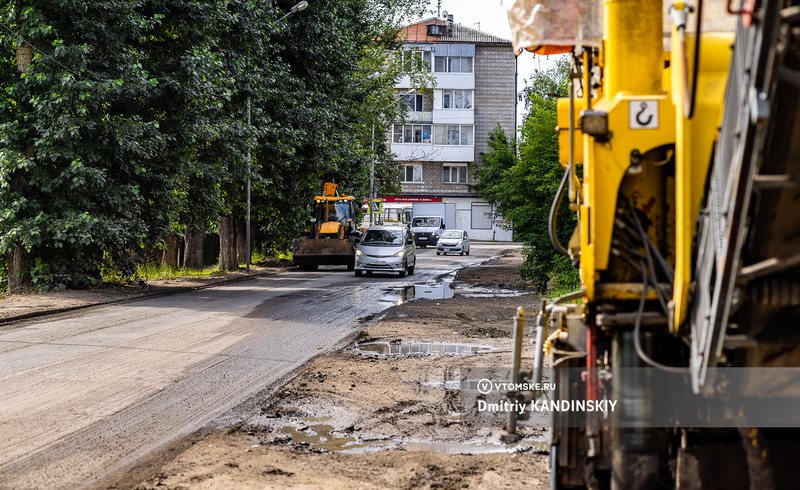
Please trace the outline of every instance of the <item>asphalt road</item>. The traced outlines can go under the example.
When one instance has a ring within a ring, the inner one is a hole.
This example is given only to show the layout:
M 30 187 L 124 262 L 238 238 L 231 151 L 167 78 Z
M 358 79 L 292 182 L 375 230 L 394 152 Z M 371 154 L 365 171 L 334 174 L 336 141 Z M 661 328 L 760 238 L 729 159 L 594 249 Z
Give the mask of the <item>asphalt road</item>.
M 357 278 L 343 268 L 326 268 L 313 272 L 289 271 L 234 284 L 171 296 L 139 300 L 3 326 L 0 330 L 0 488 L 84 488 L 98 485 L 174 441 L 206 426 L 237 422 L 315 355 L 338 347 L 368 319 L 390 307 L 396 299 L 386 291 L 394 287 L 412 284 L 436 284 L 459 268 L 489 259 L 516 245 L 497 243 L 474 244 L 470 256 L 436 256 L 434 249 L 419 249 L 416 274 L 402 279 L 390 274 Z

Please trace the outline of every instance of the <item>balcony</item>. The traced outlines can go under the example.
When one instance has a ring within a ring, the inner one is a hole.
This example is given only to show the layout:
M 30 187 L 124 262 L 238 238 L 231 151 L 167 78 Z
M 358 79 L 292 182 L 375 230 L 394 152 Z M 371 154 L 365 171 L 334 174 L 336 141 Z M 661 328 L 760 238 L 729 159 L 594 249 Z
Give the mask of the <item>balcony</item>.
M 405 122 L 416 122 L 433 123 L 433 111 L 408 111 L 405 118 Z
M 474 125 L 474 109 L 434 109 L 433 114 L 433 122 L 437 124 L 453 124 Z
M 474 162 L 475 154 L 475 150 L 474 146 L 440 145 L 434 145 L 429 143 L 411 144 L 404 144 L 392 143 L 391 150 L 396 156 L 397 160 L 405 162 L 424 161 L 447 162 Z

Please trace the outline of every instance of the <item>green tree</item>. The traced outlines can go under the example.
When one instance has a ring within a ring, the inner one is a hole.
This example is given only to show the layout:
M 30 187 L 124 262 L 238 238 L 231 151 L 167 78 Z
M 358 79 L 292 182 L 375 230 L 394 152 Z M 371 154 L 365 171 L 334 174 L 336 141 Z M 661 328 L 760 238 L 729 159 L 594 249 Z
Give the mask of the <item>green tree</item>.
M 31 2 L 26 6 L 7 2 L 2 20 L 8 29 L 3 34 L 3 45 L 34 46 L 33 61 L 24 73 L 15 70 L 13 57 L 7 55 L 3 64 L 0 133 L 3 149 L 0 153 L 0 204 L 6 216 L 0 225 L 0 248 L 7 254 L 23 249 L 35 266 L 29 272 L 23 267 L 8 271 L 12 285 L 20 285 L 21 274 L 28 272 L 34 284 L 88 286 L 96 281 L 104 257 L 129 270 L 130 249 L 145 245 L 170 223 L 169 211 L 175 207 L 169 184 L 177 170 L 175 162 L 163 157 L 170 141 L 162 132 L 158 121 L 146 115 L 152 101 L 151 92 L 159 83 L 144 66 L 141 45 L 162 18 L 139 9 L 139 2 L 121 1 L 93 2 L 91 8 L 82 2 Z
M 516 239 L 524 242 L 525 261 L 520 272 L 538 290 L 544 292 L 553 279 L 559 282 L 558 286 L 567 288 L 577 286 L 577 273 L 566 258 L 556 253 L 549 239 L 548 220 L 551 204 L 563 175 L 563 169 L 558 162 L 558 142 L 555 130 L 557 123 L 557 98 L 568 96 L 569 59 L 563 58 L 556 61 L 556 66 L 547 70 L 534 72 L 525 89 L 528 112 L 521 130 L 517 149 L 498 126 L 492 133 L 489 142 L 490 152 L 482 155 L 483 164 L 476 172 L 479 182 L 475 189 L 480 196 L 495 205 L 500 213 L 513 224 Z M 575 216 L 562 205 L 558 217 L 558 237 L 563 241 L 568 239 L 576 223 Z
M 180 0 L 30 0 L 24 3 L 7 0 L 0 11 L 2 45 L 33 47 L 33 60 L 24 72 L 17 69 L 13 50 L 0 55 L 0 147 L 0 252 L 5 254 L 9 285 L 16 288 L 30 281 L 40 287 L 92 285 L 104 263 L 132 276 L 136 262 L 146 260 L 147 252 L 174 233 L 201 233 L 223 224 L 226 233 L 242 227 L 248 162 L 253 180 L 253 209 L 264 248 L 286 248 L 303 221 L 310 200 L 326 176 L 334 175 L 350 194 L 366 188 L 372 126 L 363 122 L 371 103 L 389 92 L 395 79 L 388 76 L 364 86 L 356 86 L 396 43 L 398 22 L 421 8 L 422 0 L 316 0 L 308 10 L 283 19 L 294 1 L 245 2 Z M 240 250 L 241 236 L 234 239 Z

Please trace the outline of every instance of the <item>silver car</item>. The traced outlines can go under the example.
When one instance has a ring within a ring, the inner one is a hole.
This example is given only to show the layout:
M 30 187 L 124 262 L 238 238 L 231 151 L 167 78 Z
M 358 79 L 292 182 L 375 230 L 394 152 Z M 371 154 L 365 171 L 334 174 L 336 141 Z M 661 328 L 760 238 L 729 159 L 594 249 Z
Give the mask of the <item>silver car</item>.
M 466 230 L 450 229 L 442 232 L 437 243 L 437 255 L 453 253 L 458 253 L 461 255 L 469 255 L 470 251 L 470 242 Z
M 364 271 L 368 274 L 375 272 L 398 272 L 400 277 L 413 274 L 416 261 L 416 248 L 410 230 L 404 226 L 371 226 L 364 234 L 356 250 L 355 267 L 355 276 L 360 277 Z

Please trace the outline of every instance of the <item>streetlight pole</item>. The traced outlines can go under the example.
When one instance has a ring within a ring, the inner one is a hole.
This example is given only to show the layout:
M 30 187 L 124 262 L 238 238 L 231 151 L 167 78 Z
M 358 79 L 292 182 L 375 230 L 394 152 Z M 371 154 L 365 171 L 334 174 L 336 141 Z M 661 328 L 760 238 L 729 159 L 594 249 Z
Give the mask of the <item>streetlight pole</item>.
M 247 151 L 247 162 L 246 201 L 246 272 L 250 273 L 251 257 L 251 174 L 251 151 L 250 144 L 248 144 Z M 247 103 L 247 122 L 248 128 L 250 128 L 251 122 L 251 102 L 250 97 L 248 94 Z
M 374 182 L 375 162 L 376 158 L 375 149 L 375 129 L 376 123 L 374 120 L 372 126 L 371 149 L 371 162 L 370 173 L 368 206 L 369 216 L 369 223 L 371 227 L 373 224 L 373 216 L 372 207 L 375 196 L 374 195 Z
M 246 267 L 246 272 L 250 273 L 251 257 L 251 167 L 251 151 L 249 143 L 246 157 L 247 161 L 246 172 L 247 170 L 246 192 Z M 308 2 L 303 0 L 292 7 L 289 12 L 279 19 L 269 25 L 274 25 L 283 20 L 290 15 L 306 9 L 308 6 Z M 247 124 L 249 129 L 251 123 L 251 100 L 248 94 L 247 101 Z

